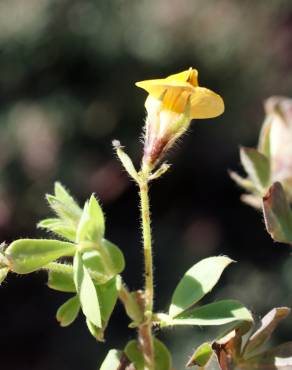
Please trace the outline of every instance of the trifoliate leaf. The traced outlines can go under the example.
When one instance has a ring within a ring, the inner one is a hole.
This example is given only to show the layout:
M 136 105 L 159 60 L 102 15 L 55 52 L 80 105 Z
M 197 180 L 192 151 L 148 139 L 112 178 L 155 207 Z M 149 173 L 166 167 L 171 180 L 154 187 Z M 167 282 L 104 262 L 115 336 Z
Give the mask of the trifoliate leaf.
M 37 270 L 43 267 L 47 264 L 61 257 L 74 255 L 76 248 L 74 244 L 57 240 L 35 239 L 19 239 L 10 244 L 10 246 L 6 249 L 5 253 L 10 262 L 11 271 L 21 274 L 29 273 Z

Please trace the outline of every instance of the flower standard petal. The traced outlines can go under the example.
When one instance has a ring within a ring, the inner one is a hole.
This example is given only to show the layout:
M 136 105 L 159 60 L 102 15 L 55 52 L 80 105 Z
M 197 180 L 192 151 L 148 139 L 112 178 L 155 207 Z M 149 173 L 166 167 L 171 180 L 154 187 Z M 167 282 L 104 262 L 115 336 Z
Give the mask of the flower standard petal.
M 178 81 L 190 83 L 191 85 L 195 87 L 198 86 L 198 72 L 196 69 L 190 68 L 188 70 L 175 74 L 169 76 L 164 80 L 170 81 L 174 81 L 178 82 Z
M 171 80 L 167 81 L 167 79 L 156 79 L 152 80 L 148 80 L 142 81 L 136 83 L 136 86 L 141 88 L 148 92 L 148 94 L 158 99 L 163 95 L 164 91 L 170 91 L 178 93 L 182 91 L 187 91 L 192 92 L 194 88 L 192 85 L 186 82 L 178 81 L 173 81 Z
M 190 69 L 167 77 L 163 79 L 155 79 L 147 80 L 136 82 L 136 86 L 137 86 L 145 90 L 151 95 L 157 98 L 161 96 L 166 89 L 172 90 L 175 89 L 179 92 L 185 90 L 192 91 L 192 88 L 198 86 L 198 71 L 194 69 L 190 68 Z

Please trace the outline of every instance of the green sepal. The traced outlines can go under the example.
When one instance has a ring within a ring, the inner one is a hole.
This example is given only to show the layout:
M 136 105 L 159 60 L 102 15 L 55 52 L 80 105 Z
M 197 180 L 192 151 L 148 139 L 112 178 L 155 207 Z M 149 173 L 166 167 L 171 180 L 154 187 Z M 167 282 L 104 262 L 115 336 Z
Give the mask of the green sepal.
M 7 267 L 4 267 L 0 268 L 0 285 L 2 284 L 6 277 L 9 271 L 9 268 Z
M 70 324 L 74 322 L 78 315 L 80 310 L 80 304 L 78 296 L 74 296 L 65 302 L 58 310 L 56 316 L 57 319 L 60 324 L 60 326 L 65 327 L 70 325 Z
M 200 261 L 187 271 L 175 289 L 171 302 L 169 313 L 170 317 L 176 317 L 184 311 L 188 309 L 206 295 L 217 283 L 224 270 L 230 263 L 234 262 L 230 258 L 223 256 L 216 257 L 210 257 Z
M 113 349 L 109 351 L 100 368 L 100 370 L 120 370 L 125 369 L 128 364 L 128 362 L 123 352 L 115 349 Z
M 262 126 L 262 127 L 259 138 L 258 151 L 265 155 L 268 158 L 270 158 L 271 145 L 270 145 L 271 125 L 271 118 L 272 117 L 268 116 Z
M 250 328 L 253 322 L 253 318 L 249 310 L 245 307 L 239 302 L 234 300 L 223 300 L 198 307 L 183 313 L 178 316 L 172 320 L 172 325 L 183 325 L 206 326 L 213 326 L 224 325 L 236 322 L 237 326 L 241 326 L 243 323 L 248 324 L 249 328 Z
M 40 221 L 37 225 L 38 228 L 42 228 L 52 232 L 57 235 L 62 237 L 73 242 L 75 242 L 76 236 L 76 227 L 70 223 L 70 224 L 66 223 L 66 222 L 59 218 L 50 218 Z
M 154 351 L 155 369 L 164 370 L 171 370 L 172 364 L 171 356 L 166 346 L 162 342 L 155 338 L 154 339 Z M 135 366 L 136 370 L 144 370 L 144 360 L 143 355 L 140 350 L 138 342 L 135 340 L 131 340 L 133 341 L 128 342 L 127 346 L 126 346 L 124 351 L 127 356 L 130 360 Z
M 103 212 L 99 204 L 94 195 L 92 195 L 90 199 L 85 203 L 84 207 L 78 226 L 76 236 L 76 241 L 77 243 L 89 241 L 90 242 L 97 243 L 103 238 L 105 230 L 105 222 Z
M 87 319 L 99 328 L 103 327 L 102 326 L 100 307 L 97 293 L 94 284 L 86 267 L 84 266 L 80 252 L 77 252 L 74 257 L 73 265 L 74 277 L 74 281 L 75 285 L 79 298 L 82 310 Z
M 73 271 L 70 273 L 58 271 L 49 271 L 48 276 L 48 282 L 47 284 L 49 288 L 59 291 L 63 292 L 74 293 L 76 292 L 76 289 L 73 278 Z
M 57 240 L 37 239 L 20 239 L 11 243 L 9 247 L 5 250 L 5 255 L 8 259 L 10 263 L 10 270 L 16 273 L 23 274 L 35 271 L 43 267 L 47 264 L 61 257 L 74 255 L 76 248 L 74 244 Z
M 275 241 L 292 244 L 292 212 L 289 204 L 284 190 L 280 182 L 275 182 L 270 188 L 266 194 L 263 199 L 263 209 L 265 222 L 267 230 L 271 236 Z
M 207 365 L 211 358 L 213 354 L 212 344 L 207 342 L 201 344 L 195 351 L 188 362 L 187 361 L 186 367 L 189 368 L 195 366 L 203 367 Z
M 240 154 L 241 162 L 250 179 L 258 190 L 260 192 L 268 186 L 270 181 L 270 162 L 268 158 L 263 154 L 256 150 L 257 149 L 252 148 L 240 147 Z

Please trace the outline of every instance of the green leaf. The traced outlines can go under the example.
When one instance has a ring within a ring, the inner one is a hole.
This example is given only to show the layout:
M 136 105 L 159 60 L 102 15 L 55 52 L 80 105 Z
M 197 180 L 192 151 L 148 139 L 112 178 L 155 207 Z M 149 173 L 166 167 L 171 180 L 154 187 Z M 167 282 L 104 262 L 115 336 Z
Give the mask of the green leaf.
M 241 147 L 240 154 L 241 162 L 245 169 L 249 177 L 259 191 L 261 191 L 269 185 L 270 177 L 270 162 L 268 158 L 263 154 L 252 148 Z
M 102 326 L 100 308 L 97 293 L 93 282 L 90 276 L 88 271 L 84 265 L 82 259 L 81 255 L 78 251 L 75 255 L 73 264 L 74 276 L 74 281 L 79 297 L 82 309 L 83 312 L 87 319 L 99 328 L 103 327 Z
M 292 244 L 292 212 L 285 193 L 281 183 L 275 182 L 270 188 L 266 194 L 263 199 L 263 209 L 265 222 L 267 230 L 271 236 L 275 241 Z
M 214 352 L 210 359 L 206 367 L 198 368 L 201 370 L 222 370 L 222 368 L 219 364 L 219 362 L 215 353 Z M 236 370 L 238 370 L 237 368 Z
M 122 365 L 124 364 L 127 365 L 127 360 L 123 354 L 123 352 L 115 349 L 113 349 L 109 351 L 100 368 L 100 370 L 121 370 L 123 369 Z
M 0 286 L 5 279 L 9 271 L 9 268 L 5 267 L 1 267 L 3 268 L 0 268 Z
M 5 253 L 10 262 L 12 271 L 21 274 L 29 273 L 37 270 L 43 267 L 47 264 L 61 257 L 74 255 L 76 248 L 74 244 L 57 240 L 35 239 L 19 239 L 10 244 L 10 246 L 6 249 Z
M 186 310 L 196 303 L 209 292 L 211 291 L 218 281 L 225 268 L 233 261 L 229 258 L 224 256 L 220 256 L 216 257 L 211 257 L 204 259 L 196 264 L 190 269 L 185 274 L 175 289 L 172 299 L 169 311 L 170 316 L 174 317 Z
M 84 265 L 90 270 L 98 272 L 102 274 L 106 274 L 105 270 L 106 270 L 101 256 L 99 251 L 97 249 L 93 249 L 88 251 L 83 252 L 82 257 Z
M 121 283 L 121 280 L 120 276 L 117 276 L 108 282 L 104 284 L 100 285 L 95 284 L 98 296 L 100 307 L 101 317 L 103 322 L 103 326 L 106 325 L 111 315 L 116 304 Z
M 103 329 L 98 327 L 91 322 L 87 319 L 86 320 L 87 327 L 92 336 L 98 341 L 100 342 L 104 342 L 104 331 Z
M 81 216 L 82 213 L 80 209 L 80 211 L 70 204 L 67 204 L 62 201 L 55 196 L 48 194 L 47 193 L 46 198 L 50 206 L 59 218 L 66 222 L 70 224 L 77 225 Z
M 70 325 L 77 317 L 79 313 L 80 309 L 80 304 L 78 296 L 74 296 L 68 300 L 59 308 L 57 312 L 56 317 L 62 327 L 65 327 Z
M 42 228 L 52 232 L 57 235 L 62 237 L 73 242 L 75 242 L 76 236 L 76 228 L 71 224 L 69 224 L 62 220 L 58 218 L 49 218 L 41 221 L 37 224 L 37 228 Z
M 85 266 L 91 271 L 100 274 L 95 279 L 98 283 L 102 284 L 108 281 L 123 271 L 125 266 L 125 262 L 123 254 L 119 248 L 114 244 L 104 239 L 101 242 L 100 248 L 84 252 L 82 256 L 83 261 Z
M 202 344 L 195 350 L 195 351 L 186 365 L 186 367 L 191 368 L 189 367 L 198 366 L 202 367 L 206 365 L 207 365 L 213 354 L 212 344 L 206 342 Z
M 125 260 L 122 252 L 116 245 L 109 241 L 103 238 L 102 243 L 106 250 L 110 258 L 111 262 L 111 270 L 114 275 L 120 274 L 124 269 L 125 267 Z
M 80 220 L 77 231 L 76 240 L 77 243 L 88 241 L 93 242 L 99 242 L 104 235 L 105 229 L 105 222 L 103 213 L 101 208 L 94 195 L 92 195 L 89 201 L 85 203 L 85 205 Z
M 76 237 L 76 228 L 79 222 L 80 216 L 81 218 L 82 211 L 76 202 L 60 183 L 55 183 L 55 195 L 46 194 L 46 197 L 51 207 L 54 211 L 57 214 L 58 218 L 50 218 L 43 220 L 37 225 L 39 228 L 43 228 L 71 241 L 75 241 Z
M 249 338 L 245 346 L 244 354 L 250 353 L 256 350 L 264 344 L 271 336 L 273 332 L 282 320 L 286 318 L 289 314 L 291 310 L 287 307 L 278 307 L 280 308 L 275 308 L 270 311 L 267 315 L 265 315 L 261 321 L 261 325 L 259 329 Z
M 155 338 L 154 341 L 154 349 L 155 365 L 155 369 L 160 370 L 170 370 L 172 366 L 171 356 L 166 346 L 162 342 Z M 134 363 L 136 370 L 144 370 L 144 361 L 143 356 L 139 348 L 138 342 L 136 340 L 132 340 L 126 345 L 125 352 L 128 358 Z
M 98 341 L 104 341 L 104 332 L 107 326 L 109 320 L 117 301 L 119 289 L 120 289 L 121 279 L 119 275 L 110 281 L 105 284 L 99 285 L 95 284 L 96 291 L 98 296 L 102 321 L 102 328 L 99 328 L 87 319 L 87 325 L 90 332 Z
M 70 292 L 75 293 L 76 289 L 73 278 L 73 273 L 71 274 L 66 272 L 56 271 L 49 271 L 48 278 L 48 284 L 49 288 L 59 291 L 64 292 Z
M 234 322 L 238 322 L 239 325 L 244 322 L 249 324 L 249 327 L 253 321 L 251 314 L 240 302 L 233 300 L 223 300 L 205 305 L 180 314 L 179 316 L 172 320 L 172 325 L 197 325 L 201 326 L 222 325 L 228 324 Z
M 109 273 L 107 270 L 98 250 L 90 250 L 92 251 L 87 251 L 82 254 L 83 263 L 89 271 L 91 271 L 95 274 L 94 279 L 97 283 L 101 284 L 105 283 L 111 279 L 114 275 L 113 273 Z
M 46 197 L 51 207 L 60 218 L 68 222 L 72 222 L 74 224 L 78 223 L 82 213 L 81 209 L 77 203 L 65 188 L 58 182 L 56 182 L 54 187 L 55 195 L 46 194 Z
M 275 369 L 288 370 L 292 368 L 292 342 L 287 342 L 267 351 L 263 352 L 245 360 L 244 363 L 244 368 L 249 370 L 264 369 Z
M 80 217 L 82 211 L 78 204 L 70 194 L 60 182 L 55 182 L 55 184 L 54 189 L 56 198 L 63 203 L 75 211 L 76 215 L 77 215 Z

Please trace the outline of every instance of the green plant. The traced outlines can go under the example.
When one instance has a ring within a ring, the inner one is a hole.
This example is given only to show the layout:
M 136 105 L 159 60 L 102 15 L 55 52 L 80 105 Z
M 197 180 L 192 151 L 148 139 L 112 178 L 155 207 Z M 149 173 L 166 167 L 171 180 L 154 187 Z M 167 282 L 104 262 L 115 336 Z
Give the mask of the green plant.
M 190 326 L 224 326 L 224 332 L 236 339 L 247 333 L 253 323 L 252 315 L 240 302 L 233 300 L 224 300 L 199 306 L 201 300 L 217 283 L 226 267 L 234 261 L 225 256 L 209 257 L 195 264 L 185 273 L 175 289 L 171 298 L 168 312 L 155 312 L 153 303 L 154 293 L 151 226 L 149 194 L 149 184 L 160 177 L 169 169 L 170 165 L 162 162 L 167 152 L 188 128 L 192 118 L 210 118 L 220 115 L 224 109 L 224 103 L 220 96 L 198 85 L 198 74 L 196 70 L 190 69 L 181 73 L 157 80 L 143 81 L 136 84 L 149 92 L 145 105 L 148 113 L 145 126 L 144 152 L 140 170 L 136 170 L 130 158 L 117 140 L 113 142 L 116 153 L 123 166 L 139 188 L 145 271 L 145 285 L 143 290 L 133 291 L 129 290 L 121 275 L 125 267 L 124 257 L 120 248 L 105 238 L 105 217 L 96 196 L 92 195 L 81 208 L 67 190 L 59 183 L 55 184 L 54 193 L 46 196 L 49 205 L 54 213 L 54 217 L 43 220 L 37 226 L 55 235 L 58 239 L 20 239 L 13 242 L 8 246 L 2 245 L 0 253 L 0 278 L 2 283 L 8 273 L 27 274 L 44 269 L 48 274 L 48 287 L 54 290 L 70 294 L 66 301 L 58 310 L 56 316 L 62 327 L 72 324 L 80 312 L 83 314 L 90 333 L 99 341 L 104 341 L 107 325 L 118 299 L 122 302 L 130 321 L 129 326 L 137 332 L 137 339 L 132 340 L 121 350 L 111 349 L 99 369 L 104 370 L 172 370 L 172 358 L 165 345 L 153 335 L 153 327 L 162 328 L 185 325 Z M 206 366 L 214 350 L 218 354 L 218 341 L 214 341 L 213 345 L 203 344 L 195 353 L 188 365 Z M 266 159 L 261 166 L 261 175 L 257 180 L 267 182 Z M 226 369 L 219 360 L 219 367 Z M 239 347 L 235 347 L 234 351 L 240 351 Z M 255 154 L 254 159 L 261 155 Z

